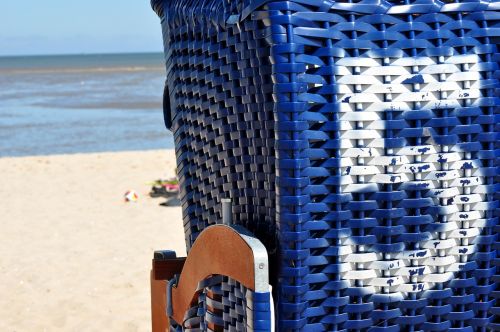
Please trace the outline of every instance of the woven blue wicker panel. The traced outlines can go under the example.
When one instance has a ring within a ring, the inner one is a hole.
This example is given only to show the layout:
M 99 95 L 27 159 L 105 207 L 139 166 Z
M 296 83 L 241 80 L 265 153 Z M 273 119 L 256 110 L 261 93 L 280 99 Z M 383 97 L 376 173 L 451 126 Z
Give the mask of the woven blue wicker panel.
M 296 296 L 281 296 L 281 327 L 314 330 L 370 330 L 374 331 L 415 330 L 485 330 L 492 317 L 494 281 L 494 227 L 499 219 L 493 215 L 499 204 L 494 195 L 498 190 L 495 143 L 498 139 L 494 109 L 498 102 L 493 91 L 498 84 L 493 75 L 499 64 L 492 59 L 497 50 L 490 37 L 498 35 L 499 13 L 485 3 L 447 4 L 432 1 L 398 4 L 367 2 L 355 4 L 334 2 L 327 13 L 322 13 L 322 0 L 316 10 L 297 3 L 269 3 L 270 23 L 283 26 L 288 32 L 281 44 L 274 46 L 277 110 L 283 123 L 292 122 L 299 130 L 277 129 L 277 162 L 290 161 L 288 170 L 279 169 L 278 213 L 284 256 L 280 287 L 283 295 L 295 292 Z
M 222 213 L 219 201 L 224 198 L 232 198 L 233 212 L 238 214 L 238 221 L 250 230 L 258 234 L 271 234 L 274 238 L 275 204 L 275 173 L 273 109 L 270 52 L 265 36 L 260 32 L 259 22 L 249 21 L 241 25 L 232 25 L 221 29 L 222 20 L 235 10 L 234 1 L 205 1 L 166 1 L 163 9 L 167 75 L 170 99 L 175 116 L 172 129 L 174 133 L 178 165 L 178 174 L 182 186 L 181 196 L 183 208 L 187 247 L 193 243 L 200 231 L 209 225 L 221 221 Z
M 275 284 L 279 330 L 336 331 L 484 331 L 500 327 L 498 252 L 500 129 L 499 67 L 500 3 L 496 1 L 341 1 L 317 0 L 273 1 L 175 1 L 157 2 L 162 10 L 169 92 L 180 179 L 183 186 L 183 209 L 188 247 L 203 228 L 221 218 L 220 198 L 232 198 L 236 219 L 258 235 L 273 254 L 276 246 L 279 252 Z

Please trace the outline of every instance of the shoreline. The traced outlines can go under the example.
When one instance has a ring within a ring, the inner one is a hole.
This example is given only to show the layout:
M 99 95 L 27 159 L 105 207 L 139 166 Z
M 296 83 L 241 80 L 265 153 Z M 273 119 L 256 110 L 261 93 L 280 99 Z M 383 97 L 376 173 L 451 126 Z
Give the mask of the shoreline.
M 175 159 L 175 150 L 172 148 L 159 149 L 157 148 L 143 148 L 145 149 L 129 150 L 120 150 L 100 151 L 78 152 L 58 153 L 26 155 L 0 155 L 0 161 L 6 159 L 36 158 L 66 157 L 77 156 L 102 155 L 125 154 L 129 154 L 154 153 L 160 153 L 158 154 L 166 153 L 167 155 L 174 154 L 173 156 L 168 156 Z M 166 169 L 164 173 L 168 173 Z M 172 161 L 175 163 L 175 160 Z
M 161 200 L 148 197 L 149 183 L 158 178 L 174 175 L 175 157 L 173 150 L 84 153 L 38 156 L 0 157 L 0 168 L 3 174 L 3 182 L 0 188 L 2 227 L 0 234 L 0 279 L 0 331 L 60 331 L 87 330 L 150 331 L 149 273 L 154 250 L 163 249 L 177 250 L 178 255 L 185 255 L 184 234 L 180 207 L 159 207 Z M 140 195 L 137 203 L 124 203 L 123 194 L 132 189 Z

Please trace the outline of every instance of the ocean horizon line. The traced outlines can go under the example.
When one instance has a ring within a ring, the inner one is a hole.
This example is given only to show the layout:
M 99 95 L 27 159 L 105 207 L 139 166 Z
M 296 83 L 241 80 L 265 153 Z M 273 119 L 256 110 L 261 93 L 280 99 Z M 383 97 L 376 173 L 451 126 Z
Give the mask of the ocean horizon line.
M 163 50 L 155 51 L 131 52 L 95 52 L 85 53 L 87 52 L 81 53 L 49 53 L 43 54 L 45 53 L 39 54 L 0 54 L 0 59 L 7 58 L 26 58 L 49 57 L 55 57 L 78 56 L 103 56 L 136 55 L 140 55 L 159 54 L 163 55 Z

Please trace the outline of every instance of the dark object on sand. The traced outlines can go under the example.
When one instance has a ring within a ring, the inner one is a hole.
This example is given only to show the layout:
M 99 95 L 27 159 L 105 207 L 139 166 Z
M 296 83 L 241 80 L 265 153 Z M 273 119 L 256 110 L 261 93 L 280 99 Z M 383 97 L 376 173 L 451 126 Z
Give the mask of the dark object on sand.
M 162 186 L 158 187 L 157 186 L 153 186 L 150 193 L 149 192 L 150 197 L 154 198 L 161 197 L 170 197 L 174 196 L 178 194 L 178 192 L 167 191 L 167 189 L 166 188 Z
M 152 183 L 152 187 L 149 194 L 151 198 L 164 197 L 168 198 L 179 195 L 179 181 L 175 178 L 171 178 L 173 179 L 163 180 L 159 179 Z
M 158 205 L 171 207 L 176 206 L 181 206 L 181 201 L 179 197 L 180 188 L 179 186 L 179 182 L 176 177 L 171 179 L 163 180 L 159 179 L 152 183 L 151 193 L 149 193 L 150 197 L 154 198 L 163 197 L 168 199 L 164 202 Z
M 159 204 L 159 205 L 169 207 L 181 206 L 181 200 L 180 200 L 177 195 L 176 197 L 173 197 L 164 202 Z

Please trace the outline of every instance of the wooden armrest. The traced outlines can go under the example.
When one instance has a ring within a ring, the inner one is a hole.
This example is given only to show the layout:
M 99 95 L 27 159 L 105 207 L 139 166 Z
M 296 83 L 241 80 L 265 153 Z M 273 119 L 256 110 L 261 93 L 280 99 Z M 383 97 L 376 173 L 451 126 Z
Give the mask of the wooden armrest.
M 153 260 L 153 269 L 151 273 L 152 309 L 153 332 L 164 331 L 169 328 L 169 318 L 166 313 L 167 300 L 166 298 L 167 280 L 180 273 L 177 284 L 171 288 L 171 316 L 177 323 L 182 324 L 186 312 L 198 299 L 198 283 L 213 275 L 223 275 L 238 281 L 248 289 L 258 292 L 269 292 L 267 251 L 262 243 L 241 227 L 224 225 L 215 225 L 207 228 L 200 234 L 191 249 L 186 259 L 180 258 L 167 258 L 163 260 Z
M 151 308 L 152 332 L 164 332 L 169 330 L 169 319 L 166 313 L 167 300 L 166 295 L 168 280 L 172 279 L 176 274 L 180 274 L 186 259 L 185 257 L 179 258 L 175 257 L 175 252 L 169 251 L 156 251 L 152 263 L 152 268 L 150 276 L 151 288 Z

